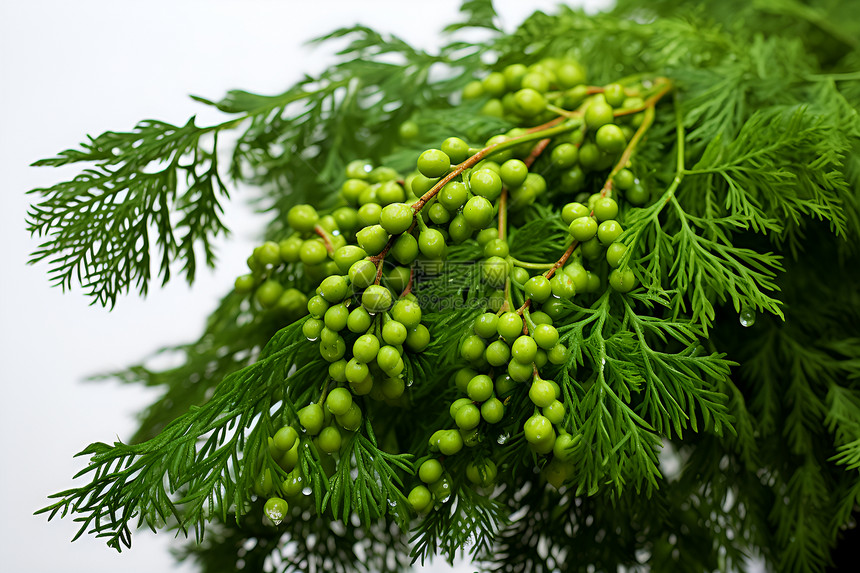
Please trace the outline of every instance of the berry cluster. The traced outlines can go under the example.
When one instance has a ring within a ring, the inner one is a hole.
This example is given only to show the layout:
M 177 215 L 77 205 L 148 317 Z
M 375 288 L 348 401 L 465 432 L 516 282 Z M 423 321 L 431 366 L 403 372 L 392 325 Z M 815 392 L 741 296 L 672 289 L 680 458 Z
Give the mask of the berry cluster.
M 420 353 L 431 343 L 431 333 L 422 322 L 417 266 L 446 259 L 450 246 L 474 240 L 482 255 L 477 263 L 487 296 L 485 312 L 477 316 L 458 344 L 460 364 L 452 379 L 458 395 L 449 403 L 450 424 L 434 431 L 419 458 L 418 479 L 407 498 L 418 513 L 445 502 L 458 483 L 490 488 L 498 476 L 508 442 L 490 437 L 504 434 L 523 436 L 548 482 L 560 487 L 575 471 L 569 460 L 581 442 L 570 416 L 572 397 L 550 378 L 568 363 L 569 349 L 554 323 L 567 315 L 572 297 L 596 294 L 608 275 L 608 285 L 622 294 L 636 287 L 636 277 L 628 267 L 628 247 L 621 241 L 623 212 L 616 199 L 622 191 L 630 208 L 646 203 L 648 194 L 630 169 L 632 152 L 650 122 L 646 113 L 667 90 L 661 84 L 586 86 L 582 67 L 573 61 L 544 60 L 531 66 L 514 64 L 466 86 L 463 99 L 487 98 L 482 113 L 507 117 L 518 126 L 475 146 L 456 136 L 418 154 L 414 172 L 405 177 L 389 167 L 356 160 L 347 165 L 340 195 L 342 205 L 321 215 L 310 205 L 295 206 L 286 217 L 293 234 L 278 243 L 269 241 L 258 247 L 248 261 L 251 273 L 236 279 L 236 292 L 252 295 L 263 311 L 285 313 L 289 322 L 305 316 L 301 331 L 330 365 L 318 400 L 303 406 L 269 441 L 269 453 L 285 475 L 276 480 L 267 469 L 260 474 L 254 490 L 259 496 L 297 496 L 305 486 L 298 463 L 300 443 L 312 446 L 329 467 L 351 462 L 338 456 L 345 432 L 357 432 L 374 401 L 389 406 L 405 405 L 407 353 Z M 521 261 L 512 256 L 508 238 L 509 217 L 520 216 L 545 196 L 561 207 L 555 216 L 570 229 L 563 256 L 555 261 Z M 282 497 L 269 497 L 264 509 L 273 523 L 282 520 L 289 506 Z M 409 121 L 400 128 L 402 137 L 417 137 L 417 124 Z M 470 451 L 468 462 L 447 463 L 466 448 Z

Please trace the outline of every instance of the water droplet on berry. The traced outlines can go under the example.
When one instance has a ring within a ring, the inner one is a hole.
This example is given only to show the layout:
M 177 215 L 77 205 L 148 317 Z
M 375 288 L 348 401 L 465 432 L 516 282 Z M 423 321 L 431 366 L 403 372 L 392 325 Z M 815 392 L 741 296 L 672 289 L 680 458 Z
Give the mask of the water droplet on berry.
M 753 310 L 749 309 L 743 309 L 739 316 L 739 320 L 740 324 L 744 327 L 749 327 L 754 325 L 756 318 L 756 314 Z

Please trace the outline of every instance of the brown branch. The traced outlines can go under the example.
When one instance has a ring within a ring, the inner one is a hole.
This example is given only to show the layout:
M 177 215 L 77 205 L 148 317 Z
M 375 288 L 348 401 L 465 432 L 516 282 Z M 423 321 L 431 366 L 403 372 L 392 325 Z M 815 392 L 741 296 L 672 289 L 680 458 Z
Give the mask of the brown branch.
M 326 230 L 319 225 L 315 225 L 313 229 L 314 232 L 321 237 L 327 251 L 329 255 L 332 255 L 334 251 L 333 245 Z
M 557 269 L 564 265 L 579 243 L 575 239 L 556 263 L 543 274 L 549 280 L 555 273 Z M 526 299 L 522 306 L 517 310 L 517 314 L 522 315 L 525 310 L 530 307 L 531 299 Z
M 401 298 L 411 293 L 411 288 L 412 290 L 415 268 L 414 270 L 414 264 L 410 266 L 410 274 L 408 282 L 404 290 L 400 295 Z
M 441 179 L 428 191 L 423 195 L 411 206 L 415 214 L 422 209 L 428 201 L 436 195 L 442 187 L 469 168 L 473 166 L 502 146 L 509 146 L 516 143 L 519 139 L 523 139 L 534 133 L 554 127 L 563 122 L 565 117 L 558 117 L 546 123 L 527 130 L 523 135 L 500 142 L 483 148 L 467 159 L 454 167 L 454 169 Z

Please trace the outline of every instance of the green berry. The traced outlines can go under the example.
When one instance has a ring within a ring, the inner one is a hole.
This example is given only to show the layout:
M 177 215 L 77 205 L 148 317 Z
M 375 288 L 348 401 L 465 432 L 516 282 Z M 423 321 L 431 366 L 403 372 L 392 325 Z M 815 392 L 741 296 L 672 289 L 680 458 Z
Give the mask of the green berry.
M 349 283 L 346 276 L 335 275 L 325 278 L 316 291 L 327 301 L 331 303 L 336 303 L 342 301 L 346 296 L 349 290 Z
M 282 452 L 286 452 L 292 449 L 298 439 L 298 432 L 291 426 L 284 426 L 277 431 L 273 437 L 273 442 L 276 448 Z
M 388 242 L 389 234 L 381 225 L 373 225 L 368 227 L 363 228 L 356 233 L 356 239 L 360 247 L 369 254 L 376 255 L 380 253 Z
M 562 210 L 562 219 L 566 225 L 570 225 L 575 220 L 579 218 L 590 216 L 590 210 L 584 205 L 577 202 L 565 204 Z
M 294 235 L 284 240 L 279 243 L 279 256 L 284 262 L 293 263 L 300 261 L 300 252 L 303 241 L 300 237 Z
M 459 181 L 450 181 L 438 192 L 438 202 L 449 211 L 455 211 L 464 205 L 468 197 L 468 190 L 465 184 Z
M 434 178 L 441 177 L 447 173 L 451 166 L 451 161 L 448 155 L 442 151 L 437 149 L 430 149 L 423 152 L 419 157 L 417 163 L 417 167 L 420 173 L 428 178 Z
M 421 352 L 430 344 L 430 334 L 428 329 L 423 324 L 419 324 L 409 330 L 405 344 L 411 350 L 415 352 Z
M 462 393 L 467 393 L 467 387 L 472 378 L 478 375 L 476 371 L 470 368 L 461 368 L 454 374 L 454 382 L 457 389 Z
M 514 94 L 514 102 L 517 112 L 522 116 L 526 118 L 531 118 L 536 116 L 546 109 L 546 100 L 542 94 L 537 90 L 530 87 L 524 87 Z M 539 87 L 544 86 L 541 83 Z
M 349 178 L 360 179 L 362 180 L 367 179 L 374 166 L 366 160 L 354 160 L 347 164 L 345 171 L 345 175 Z
M 595 218 L 599 221 L 603 221 L 612 220 L 616 218 L 618 214 L 618 204 L 614 199 L 607 197 L 598 198 L 595 202 L 593 210 Z
M 569 276 L 562 272 L 554 275 L 550 282 L 552 293 L 554 296 L 560 299 L 571 299 L 576 293 L 575 284 Z
M 273 279 L 268 279 L 259 286 L 255 293 L 256 300 L 265 308 L 271 308 L 275 306 L 283 293 L 283 288 L 280 283 Z
M 530 364 L 534 361 L 537 350 L 537 345 L 532 336 L 524 335 L 517 338 L 513 343 L 511 347 L 511 354 L 514 360 L 523 364 Z
M 460 353 L 461 357 L 470 362 L 476 361 L 483 357 L 485 350 L 485 346 L 483 340 L 474 334 L 465 338 L 461 344 L 460 349 Z
M 464 444 L 463 439 L 458 430 L 448 430 L 440 436 L 438 444 L 439 449 L 442 454 L 448 456 L 456 454 L 462 449 Z
M 431 205 L 428 209 L 428 217 L 433 224 L 442 225 L 451 221 L 451 213 L 443 206 L 437 202 Z
M 419 513 L 422 512 L 430 506 L 432 502 L 432 495 L 427 487 L 420 485 L 413 488 L 408 495 L 407 500 L 414 510 Z
M 495 393 L 497 396 L 504 397 L 508 396 L 513 389 L 517 387 L 517 382 L 507 374 L 500 374 L 495 381 Z M 485 403 L 493 401 L 492 398 Z
M 394 346 L 387 345 L 380 348 L 375 357 L 378 365 L 384 372 L 390 376 L 397 376 L 402 370 L 402 359 L 400 353 Z
M 389 252 L 400 264 L 407 265 L 411 264 L 417 257 L 419 252 L 418 242 L 412 234 L 404 233 L 395 240 Z
M 332 258 L 340 272 L 346 274 L 354 263 L 363 259 L 367 256 L 367 253 L 359 247 L 354 245 L 344 245 L 336 250 L 333 254 Z
M 383 208 L 380 217 L 380 224 L 387 233 L 394 235 L 400 234 L 406 231 L 412 224 L 414 216 L 414 212 L 410 206 L 403 203 L 392 203 Z
M 516 312 L 506 312 L 499 317 L 497 323 L 498 334 L 507 340 L 513 340 L 522 334 L 523 322 L 521 317 Z
M 557 425 L 561 424 L 564 421 L 565 411 L 564 405 L 559 401 L 554 398 L 550 404 L 542 408 L 542 413 L 552 424 Z
M 309 340 L 315 340 L 319 338 L 321 332 L 325 325 L 324 326 L 324 321 L 312 318 L 308 318 L 302 326 L 302 330 L 305 337 Z
M 494 386 L 493 381 L 488 375 L 477 375 L 470 380 L 467 386 L 467 393 L 470 399 L 476 402 L 483 402 L 491 397 L 493 392 Z
M 486 460 L 481 462 L 470 462 L 466 468 L 466 475 L 468 480 L 477 485 L 481 485 L 486 486 L 492 484 L 495 480 L 497 476 L 497 468 L 495 463 L 490 460 Z
M 460 429 L 467 430 L 477 427 L 481 419 L 481 413 L 478 407 L 472 404 L 468 404 L 461 407 L 457 412 L 455 416 L 455 422 Z
M 307 307 L 309 314 L 315 318 L 323 318 L 330 305 L 323 297 L 317 295 L 310 298 L 308 301 Z
M 508 367 L 507 371 L 511 378 L 517 382 L 524 382 L 530 379 L 533 375 L 533 364 L 524 364 L 516 360 L 513 360 L 508 363 Z
M 422 315 L 421 308 L 415 301 L 405 298 L 396 302 L 391 310 L 391 315 L 394 320 L 403 324 L 408 329 L 412 328 L 419 325 Z
M 494 227 L 490 227 L 479 231 L 475 238 L 477 242 L 482 248 L 491 242 L 499 238 L 498 229 Z
M 624 243 L 614 242 L 606 249 L 606 257 L 609 265 L 614 268 L 618 267 L 627 250 L 627 246 Z
M 538 443 L 546 439 L 553 434 L 552 423 L 545 417 L 536 413 L 528 419 L 524 425 L 524 431 L 526 440 L 533 444 Z
M 370 327 L 372 322 L 372 318 L 368 312 L 364 307 L 358 307 L 350 312 L 347 322 L 347 328 L 354 333 L 365 333 Z
M 527 270 L 523 268 L 519 267 L 515 267 L 511 272 L 511 281 L 521 286 L 522 286 L 527 282 L 529 278 L 529 274 Z
M 356 431 L 360 426 L 362 418 L 362 412 L 358 405 L 354 402 L 346 414 L 336 417 L 337 422 L 347 431 Z
M 399 345 L 405 342 L 408 332 L 406 326 L 398 321 L 394 320 L 389 320 L 384 325 L 382 329 L 382 336 L 387 345 Z
M 441 151 L 448 156 L 452 164 L 459 164 L 470 156 L 469 145 L 461 139 L 457 137 L 449 137 L 441 144 Z
M 597 234 L 599 241 L 604 245 L 609 245 L 615 241 L 622 234 L 623 230 L 622 226 L 616 220 L 607 220 L 600 223 Z
M 299 257 L 302 262 L 307 265 L 318 265 L 325 261 L 328 255 L 326 248 L 322 241 L 317 239 L 311 239 L 303 242 L 299 252 Z
M 278 244 L 272 241 L 267 241 L 254 250 L 254 255 L 257 259 L 259 263 L 263 265 L 276 266 L 281 264 L 280 249 Z
M 470 175 L 469 183 L 472 193 L 479 196 L 484 197 L 492 201 L 500 196 L 502 188 L 502 180 L 496 172 L 490 169 L 474 169 Z
M 400 124 L 398 131 L 401 138 L 405 140 L 410 140 L 415 138 L 420 134 L 420 129 L 417 123 L 413 121 L 409 120 Z
M 557 459 L 564 461 L 567 461 L 571 459 L 573 455 L 573 450 L 578 440 L 568 434 L 560 434 L 557 438 L 553 447 L 553 456 Z
M 548 350 L 554 347 L 557 343 L 559 338 L 559 334 L 556 328 L 547 324 L 540 324 L 535 327 L 532 336 L 539 347 Z
M 523 76 L 521 83 L 523 89 L 530 89 L 536 92 L 543 93 L 549 90 L 549 80 L 546 75 L 537 71 L 531 71 Z
M 554 390 L 549 382 L 541 379 L 535 379 L 529 391 L 529 399 L 538 407 L 543 408 L 550 405 L 556 398 Z
M 635 182 L 625 193 L 625 197 L 629 203 L 635 206 L 641 206 L 646 204 L 650 199 L 650 193 L 641 182 Z
M 550 281 L 544 275 L 539 275 L 529 279 L 524 285 L 525 291 L 525 296 L 535 302 L 541 303 L 547 300 L 552 295 Z
M 444 470 L 442 465 L 437 459 L 428 459 L 419 466 L 418 477 L 425 483 L 430 484 L 439 480 L 442 476 Z
M 548 359 L 549 362 L 556 365 L 560 365 L 566 363 L 568 355 L 567 347 L 560 343 L 558 343 L 551 348 L 547 353 Z
M 481 405 L 481 416 L 487 423 L 492 424 L 498 423 L 504 417 L 504 405 L 497 397 L 491 397 Z
M 473 231 L 473 229 L 462 214 L 457 214 L 451 221 L 448 228 L 449 237 L 454 244 L 461 243 L 470 237 Z
M 572 167 L 577 164 L 579 150 L 577 146 L 571 143 L 564 142 L 560 144 L 553 149 L 550 156 L 551 163 L 556 167 L 562 169 L 567 169 Z
M 587 271 L 587 285 L 583 292 L 592 293 L 597 292 L 600 288 L 601 284 L 599 275 L 590 271 Z
M 326 453 L 331 454 L 337 452 L 340 448 L 342 444 L 342 437 L 340 432 L 335 426 L 329 426 L 324 428 L 320 433 L 317 442 L 319 449 Z
M 481 277 L 489 286 L 496 288 L 500 288 L 504 286 L 509 271 L 508 262 L 502 258 L 495 255 L 484 260 L 481 265 Z
M 287 216 L 287 222 L 292 228 L 301 233 L 307 233 L 312 231 L 317 222 L 319 217 L 315 209 L 309 205 L 296 205 L 289 210 Z
M 482 229 L 488 227 L 494 216 L 494 211 L 492 203 L 486 198 L 481 196 L 474 196 L 468 200 L 463 208 L 462 214 L 469 226 L 475 229 Z
M 264 514 L 273 524 L 278 525 L 286 518 L 289 508 L 288 502 L 279 497 L 272 497 L 265 502 L 263 510 Z
M 388 310 L 391 306 L 393 302 L 393 298 L 391 293 L 387 288 L 377 285 L 371 285 L 367 287 L 362 295 L 362 304 L 369 312 L 374 314 Z
M 620 170 L 614 177 L 613 180 L 615 187 L 623 191 L 631 188 L 635 182 L 635 177 L 631 170 L 625 168 Z
M 481 81 L 476 80 L 468 83 L 464 88 L 462 96 L 464 100 L 475 99 L 481 97 L 484 93 Z
M 380 166 L 373 169 L 369 174 L 368 180 L 372 183 L 381 183 L 399 179 L 400 177 L 399 173 L 392 168 L 385 166 Z
M 341 415 L 346 413 L 352 404 L 353 401 L 351 393 L 345 388 L 336 388 L 330 391 L 326 399 L 326 407 L 333 415 Z
M 506 240 L 497 238 L 491 240 L 484 245 L 483 250 L 483 255 L 486 257 L 499 257 L 504 258 L 509 255 L 509 246 Z
M 346 328 L 350 312 L 345 304 L 338 304 L 330 307 L 325 312 L 323 319 L 327 328 L 333 331 L 338 332 Z
M 489 338 L 494 337 L 498 334 L 497 331 L 498 317 L 492 313 L 485 313 L 477 317 L 473 325 L 474 332 L 483 338 Z
M 604 91 L 604 96 L 607 103 L 613 107 L 618 107 L 622 105 L 626 98 L 623 86 L 617 83 L 606 85 Z
M 381 216 L 382 206 L 374 202 L 370 202 L 362 205 L 357 212 L 357 223 L 364 227 L 378 224 Z
M 604 98 L 595 97 L 586 109 L 584 114 L 586 127 L 589 131 L 595 131 L 604 125 L 611 123 L 614 118 L 613 108 L 607 104 Z
M 633 289 L 636 285 L 636 278 L 633 272 L 628 269 L 614 269 L 609 276 L 609 282 L 611 287 L 618 292 L 625 293 Z
M 598 223 L 592 217 L 584 216 L 573 220 L 569 226 L 569 231 L 573 238 L 581 243 L 590 239 L 596 235 L 598 228 Z
M 487 347 L 485 353 L 485 358 L 490 365 L 497 367 L 506 364 L 510 358 L 510 349 L 502 340 L 497 340 L 490 343 Z
M 298 414 L 299 422 L 309 435 L 315 435 L 319 433 L 323 426 L 324 420 L 324 413 L 322 408 L 319 404 L 313 403 L 299 410 Z
M 607 153 L 616 154 L 624 150 L 627 143 L 624 134 L 619 126 L 610 123 L 599 128 L 595 136 L 595 141 L 598 147 L 603 151 Z
M 430 259 L 440 259 L 444 257 L 447 247 L 444 236 L 441 232 L 436 229 L 428 228 L 421 231 L 418 238 L 418 245 L 420 252 Z
M 359 203 L 359 199 L 362 193 L 366 191 L 369 185 L 366 181 L 354 178 L 352 179 L 348 179 L 341 185 L 341 194 L 346 201 L 351 205 L 355 205 Z

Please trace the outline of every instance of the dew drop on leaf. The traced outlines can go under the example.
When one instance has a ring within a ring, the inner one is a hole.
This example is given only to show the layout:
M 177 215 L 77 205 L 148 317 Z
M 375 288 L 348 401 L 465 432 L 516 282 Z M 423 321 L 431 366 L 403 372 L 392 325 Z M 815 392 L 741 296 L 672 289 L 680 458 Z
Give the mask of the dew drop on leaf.
M 743 309 L 739 316 L 739 321 L 742 326 L 747 327 L 754 325 L 756 318 L 756 314 L 754 310 L 748 309 Z

